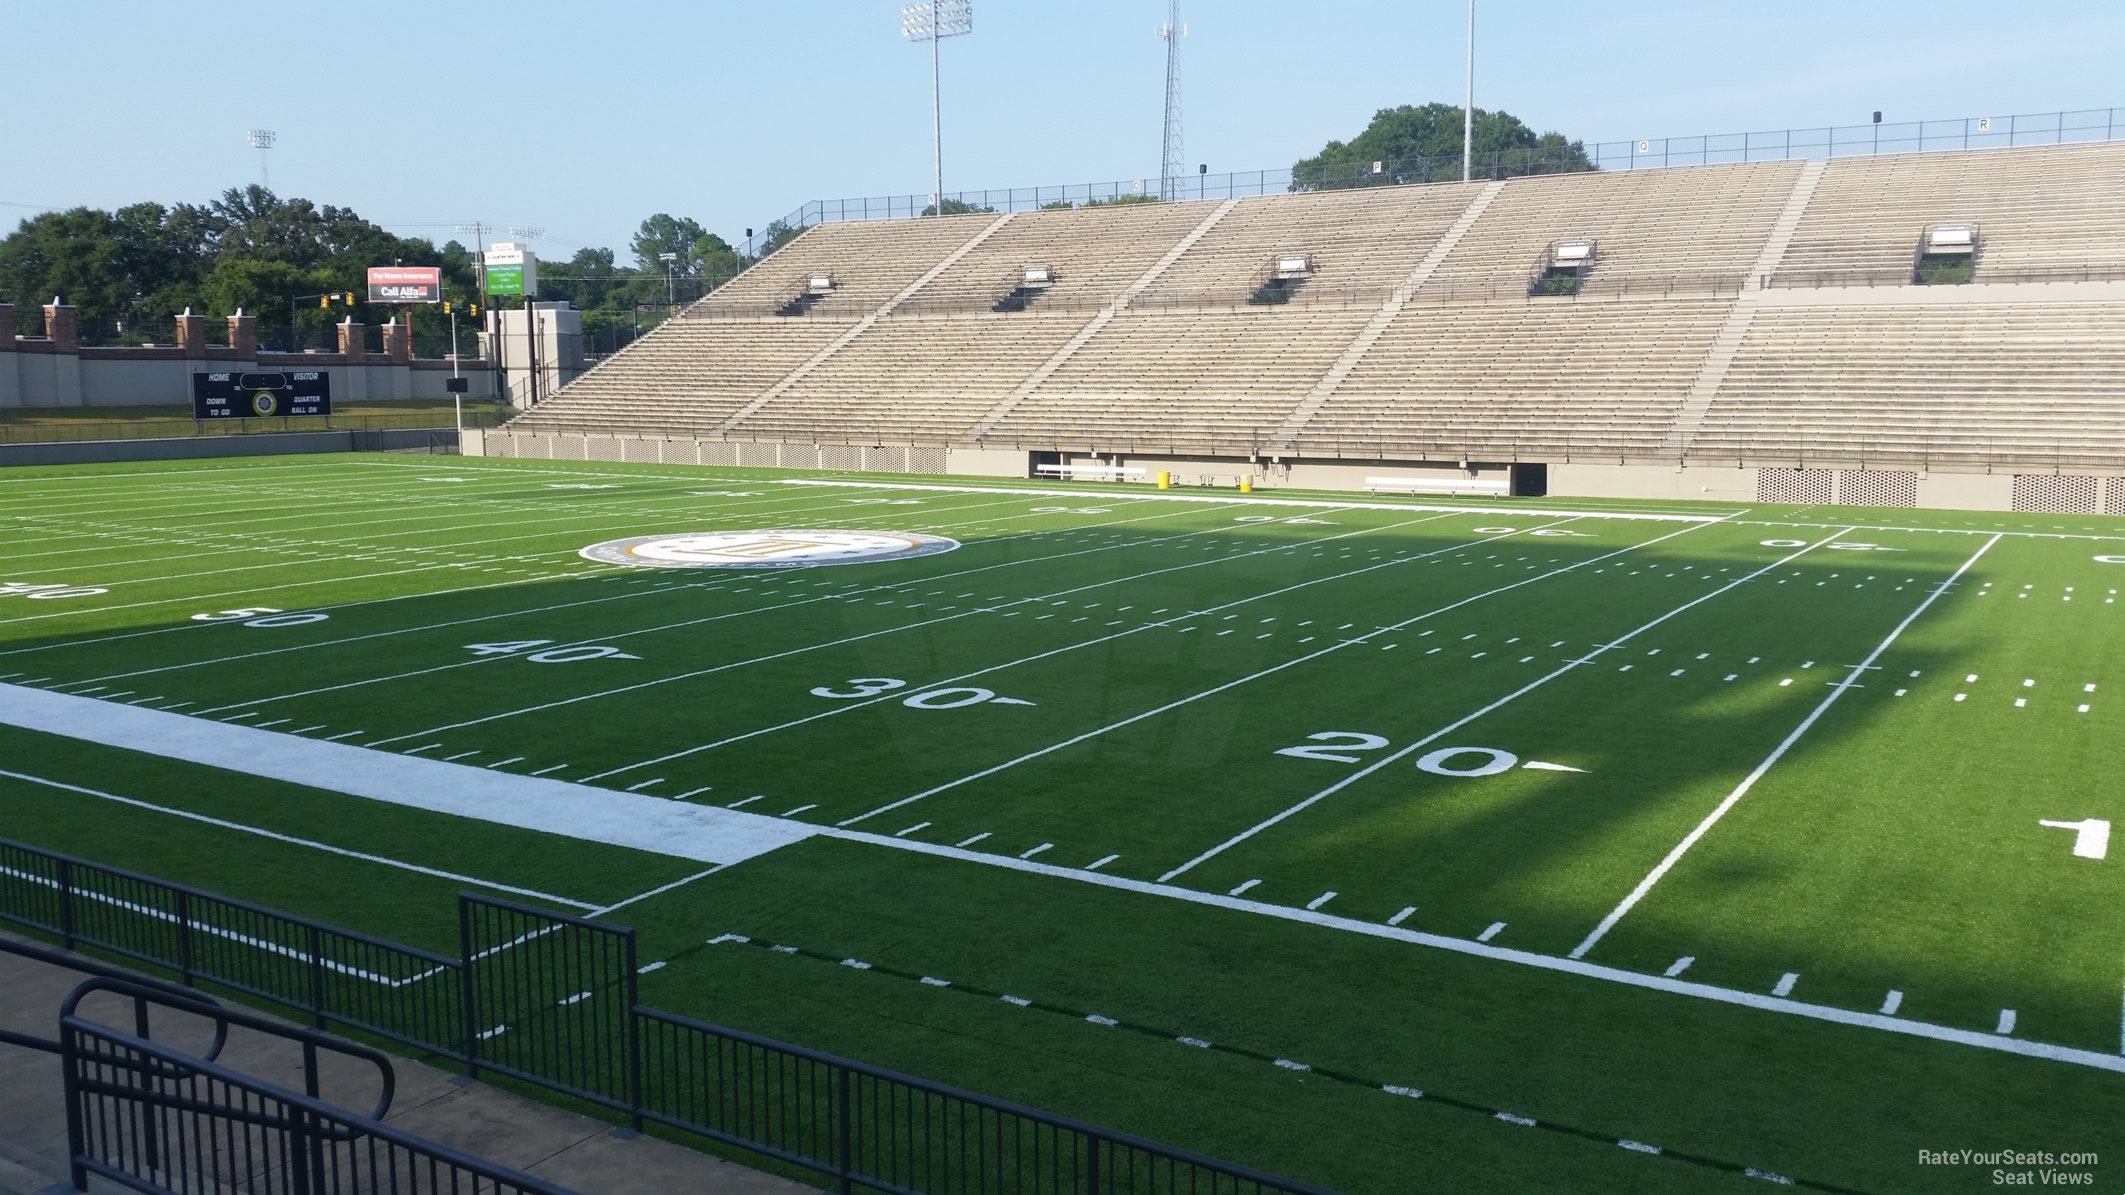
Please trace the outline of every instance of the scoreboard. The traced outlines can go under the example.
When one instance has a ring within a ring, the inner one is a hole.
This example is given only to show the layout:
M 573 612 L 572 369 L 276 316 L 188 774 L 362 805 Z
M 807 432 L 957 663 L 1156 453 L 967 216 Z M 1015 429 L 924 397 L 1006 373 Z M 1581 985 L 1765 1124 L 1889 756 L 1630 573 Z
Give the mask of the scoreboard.
M 285 371 L 242 371 L 196 372 L 191 376 L 195 419 L 297 416 L 323 416 L 332 414 L 328 372 L 320 370 L 289 370 Z

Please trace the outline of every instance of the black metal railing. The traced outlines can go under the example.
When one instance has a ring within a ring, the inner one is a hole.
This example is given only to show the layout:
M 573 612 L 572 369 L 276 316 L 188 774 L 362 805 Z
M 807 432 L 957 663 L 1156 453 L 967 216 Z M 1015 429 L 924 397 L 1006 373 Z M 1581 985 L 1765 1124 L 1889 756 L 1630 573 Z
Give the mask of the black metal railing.
M 383 1124 L 396 1088 L 391 1060 L 374 1050 L 229 1009 L 180 1002 L 167 1007 L 213 1021 L 220 1041 L 232 1026 L 294 1044 L 300 1052 L 303 1091 L 299 1092 L 87 1015 L 80 1006 L 91 996 L 114 993 L 145 1009 L 165 999 L 152 987 L 108 979 L 91 979 L 79 985 L 64 1003 L 59 1022 L 71 1176 L 75 1189 L 89 1191 L 91 1176 L 145 1192 L 241 1191 L 314 1195 L 340 1191 L 451 1192 L 478 1190 L 527 1195 L 568 1195 L 567 1190 Z M 357 1112 L 322 1098 L 326 1059 L 374 1068 L 378 1092 L 371 1108 Z
M 455 1062 L 472 1075 L 499 1074 L 604 1107 L 640 1130 L 650 1123 L 758 1153 L 830 1179 L 837 1191 L 1053 1192 L 1064 1195 L 1130 1191 L 1246 1195 L 1274 1192 L 1319 1193 L 1320 1188 L 968 1091 L 641 1005 L 634 930 L 469 893 L 460 894 L 456 958 L 0 838 L 0 920 L 56 938 L 68 949 L 92 949 L 172 971 L 184 980 L 242 994 L 324 1028 L 361 1032 Z M 321 1125 L 316 1110 L 291 1105 L 273 1122 L 284 1134 Z M 120 1040 L 119 1062 L 144 1069 L 136 1043 Z

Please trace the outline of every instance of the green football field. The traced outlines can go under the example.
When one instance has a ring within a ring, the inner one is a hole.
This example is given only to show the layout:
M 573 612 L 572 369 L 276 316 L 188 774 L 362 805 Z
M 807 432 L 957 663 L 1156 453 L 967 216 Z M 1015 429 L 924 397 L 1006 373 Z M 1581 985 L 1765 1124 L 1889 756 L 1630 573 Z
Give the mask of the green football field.
M 2116 1189 L 2125 1169 L 2125 860 L 2108 858 L 2125 756 L 2125 519 L 1552 499 L 1481 501 L 463 459 L 341 456 L 0 473 L 0 834 L 440 950 L 455 945 L 454 892 L 477 890 L 636 926 L 646 958 L 643 1001 L 1345 1189 L 1970 1190 L 1993 1185 L 1992 1165 L 1925 1152 L 2021 1150 Z M 872 562 L 771 566 L 887 544 Z

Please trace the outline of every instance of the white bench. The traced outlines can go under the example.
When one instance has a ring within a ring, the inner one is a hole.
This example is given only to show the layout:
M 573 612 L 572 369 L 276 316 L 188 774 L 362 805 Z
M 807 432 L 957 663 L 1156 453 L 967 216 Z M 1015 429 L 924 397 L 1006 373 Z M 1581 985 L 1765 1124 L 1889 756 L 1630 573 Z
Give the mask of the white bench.
M 1035 468 L 1035 476 L 1062 479 L 1084 479 L 1117 481 L 1140 480 L 1146 476 L 1146 470 L 1141 467 L 1059 464 L 1043 464 Z
M 1369 491 L 1414 494 L 1488 496 L 1510 496 L 1510 482 L 1504 479 L 1389 477 L 1366 477 L 1363 482 Z

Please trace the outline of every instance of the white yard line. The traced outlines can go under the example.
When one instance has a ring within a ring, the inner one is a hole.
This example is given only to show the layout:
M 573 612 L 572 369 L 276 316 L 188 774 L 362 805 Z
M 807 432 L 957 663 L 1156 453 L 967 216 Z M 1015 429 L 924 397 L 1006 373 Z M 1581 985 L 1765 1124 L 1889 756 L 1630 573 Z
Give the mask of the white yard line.
M 544 606 L 500 612 L 277 648 L 265 649 L 90 678 L 94 681 L 113 680 L 327 647 L 658 595 L 659 589 L 638 589 Z M 1041 564 L 1088 554 L 1116 551 L 1225 530 L 1221 528 L 1177 533 L 1133 545 L 1115 544 L 1022 558 L 852 590 L 837 590 L 819 597 L 777 602 L 715 617 L 719 618 L 775 612 L 829 597 L 842 600 L 1023 565 Z M 678 583 L 676 587 L 696 592 L 718 592 L 761 577 L 749 572 Z M 1038 531 L 988 538 L 979 542 L 981 546 L 1061 534 L 1057 531 Z M 1094 526 L 1120 525 L 1172 517 L 1175 512 L 1161 512 L 1136 519 L 1112 520 Z M 701 619 L 619 633 L 629 635 L 691 626 Z M 614 635 L 559 644 L 553 649 L 605 643 Z
M 539 704 L 399 735 L 379 742 L 395 742 L 563 707 L 715 674 L 738 668 L 935 626 L 974 617 L 982 613 L 1036 604 L 1077 593 L 1117 586 L 1171 573 L 1212 566 L 1284 550 L 1281 545 L 1249 552 L 1228 554 L 1209 559 L 1144 571 L 1127 577 L 1112 578 L 1007 602 L 995 607 L 982 607 L 845 637 L 828 642 L 811 644 L 610 689 Z M 690 755 L 722 743 L 716 743 L 688 749 L 617 768 L 585 778 L 592 780 L 651 764 Z M 1434 517 L 1324 537 L 1332 539 L 1395 529 L 1445 516 Z M 1139 627 L 1074 646 L 1084 646 L 1148 629 Z M 460 664 L 424 670 L 428 672 L 464 666 Z M 282 698 L 268 698 L 240 705 L 253 705 Z M 607 636 L 602 643 L 624 636 Z M 855 708 L 867 702 L 841 708 Z
M 595 909 L 593 904 L 533 889 L 510 885 L 289 835 L 241 823 L 11 770 L 0 770 L 0 777 L 12 779 L 214 826 L 220 828 L 388 867 L 585 910 Z
M 721 864 L 624 899 L 612 904 L 596 908 L 588 914 L 592 917 L 602 917 L 637 903 L 665 894 L 724 869 L 729 864 Z
M 1841 531 L 1674 608 L 1484 706 L 1385 756 L 1213 847 L 1160 877 L 1164 883 L 1391 765 L 1418 752 L 1439 739 L 1519 699 L 1683 613 L 1781 567 L 1837 538 Z
M 1255 914 L 1552 972 L 1743 1007 L 1765 1012 L 1871 1029 L 1998 1052 L 2045 1059 L 2125 1074 L 2125 1056 L 2001 1035 L 1828 1006 L 1549 955 L 1315 911 L 1245 899 L 1236 896 L 1001 855 L 991 855 L 923 841 L 828 827 L 823 836 L 1188 902 L 1192 904 Z
M 1484 599 L 1613 558 L 1694 531 L 1705 525 L 1694 525 L 1598 556 L 1469 596 L 1353 638 L 1340 641 L 1246 675 L 1219 684 L 1038 749 L 980 771 L 966 775 L 840 821 L 836 825 L 847 826 L 998 773 L 1117 730 L 1333 654 L 1353 646 L 1362 646 L 1380 636 L 1396 633 L 1418 623 Z M 1355 570 L 1363 572 L 1433 556 L 1465 546 L 1460 546 Z M 1174 620 L 1211 614 L 1257 599 L 1253 598 L 1179 616 Z M 947 684 L 982 674 L 975 673 L 934 683 Z M 1339 579 L 1347 574 L 1340 574 L 1302 584 Z M 1131 631 L 1108 637 L 1117 638 Z M 902 696 L 898 690 L 891 697 Z
M 1994 534 L 1947 579 L 1938 585 L 1886 636 L 1860 664 L 1848 667 L 1847 674 L 1798 726 L 1697 825 L 1602 920 L 1571 953 L 1571 958 L 1582 958 L 1718 823 L 1764 776 L 1860 678 L 1927 609 L 1962 578 L 2002 537 Z

